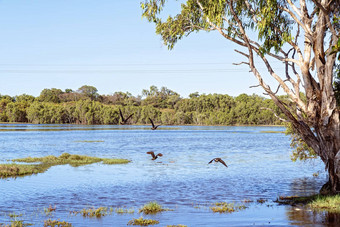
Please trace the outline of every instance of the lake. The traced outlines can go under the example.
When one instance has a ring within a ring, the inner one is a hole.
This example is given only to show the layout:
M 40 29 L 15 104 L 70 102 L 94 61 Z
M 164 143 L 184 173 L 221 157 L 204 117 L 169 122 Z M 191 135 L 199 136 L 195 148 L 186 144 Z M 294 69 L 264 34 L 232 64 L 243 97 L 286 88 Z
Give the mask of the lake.
M 52 167 L 43 173 L 24 177 L 0 179 L 0 223 L 10 224 L 12 213 L 23 215 L 16 218 L 41 227 L 46 219 L 66 221 L 75 226 L 126 226 L 131 219 L 141 217 L 158 220 L 160 224 L 153 226 L 162 226 L 183 224 L 189 226 L 228 226 L 279 225 L 283 226 L 308 225 L 315 222 L 322 226 L 327 226 L 329 214 L 317 214 L 313 212 L 289 206 L 278 205 L 272 201 L 282 195 L 309 195 L 317 192 L 327 180 L 323 165 L 319 159 L 305 163 L 290 161 L 291 150 L 289 137 L 285 135 L 283 127 L 182 126 L 162 126 L 155 130 L 150 130 L 150 126 L 131 126 L 99 125 L 93 126 L 71 125 L 0 124 L 0 163 L 6 163 L 15 158 L 36 157 L 51 155 L 59 156 L 63 153 L 86 155 L 104 158 L 123 158 L 131 160 L 129 164 L 117 165 L 106 165 L 99 163 L 77 167 L 62 165 Z M 74 215 L 69 213 L 92 207 L 105 207 L 134 209 L 134 213 L 121 214 L 113 213 L 101 218 L 85 218 L 80 215 Z M 239 204 L 245 201 L 251 201 L 244 204 L 249 208 L 232 213 L 213 213 L 210 208 L 216 202 L 225 202 Z M 164 207 L 173 210 L 151 215 L 138 214 L 138 208 L 151 201 L 156 201 Z M 151 150 L 164 155 L 153 162 L 150 155 L 145 153 Z M 217 157 L 221 158 L 227 163 L 228 168 L 219 163 L 207 164 L 210 160 Z M 47 216 L 44 211 L 49 205 L 56 206 L 56 211 Z M 312 173 L 320 173 L 316 178 Z

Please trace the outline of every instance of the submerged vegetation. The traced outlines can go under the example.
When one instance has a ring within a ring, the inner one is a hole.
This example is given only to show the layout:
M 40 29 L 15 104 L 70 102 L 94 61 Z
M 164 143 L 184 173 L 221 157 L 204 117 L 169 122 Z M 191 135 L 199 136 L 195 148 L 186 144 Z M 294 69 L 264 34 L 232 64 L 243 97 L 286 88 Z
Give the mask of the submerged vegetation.
M 171 209 L 167 209 L 162 207 L 163 206 L 154 201 L 153 201 L 151 202 L 150 202 L 144 205 L 139 211 L 139 213 L 143 213 L 147 215 L 148 214 L 155 214 L 159 212 L 168 211 L 172 210 Z
M 72 224 L 65 221 L 56 220 L 48 219 L 49 220 L 45 220 L 44 223 L 44 227 L 72 227 Z
M 120 214 L 132 214 L 136 211 L 132 208 L 128 209 L 119 207 L 117 208 L 115 208 L 115 213 Z
M 113 208 L 101 207 L 97 208 L 85 208 L 80 211 L 72 211 L 71 213 L 75 215 L 80 214 L 84 217 L 96 218 L 100 218 L 104 216 L 112 214 L 113 210 Z
M 43 157 L 30 157 L 11 160 L 16 162 L 35 163 L 37 162 L 50 165 L 61 165 L 68 164 L 75 167 L 78 166 L 96 163 L 98 162 L 102 162 L 106 164 L 124 164 L 129 162 L 129 160 L 123 159 L 115 159 L 101 158 L 82 155 L 72 155 L 68 153 L 64 153 L 57 157 L 52 155 Z
M 150 219 L 145 219 L 142 217 L 141 217 L 137 219 L 130 220 L 127 225 L 136 225 L 145 226 L 159 224 L 159 221 Z
M 49 89 L 44 89 L 38 97 L 25 94 L 13 97 L 6 95 L 0 95 L 0 122 L 24 122 L 40 124 L 61 123 L 84 124 L 118 124 L 122 122 L 119 112 L 121 109 L 123 116 L 133 116 L 125 123 L 130 124 L 150 124 L 149 118 L 153 119 L 155 123 L 165 125 L 181 125 L 185 124 L 206 125 L 277 125 L 281 123 L 275 115 L 280 115 L 280 112 L 274 104 L 272 100 L 255 95 L 242 94 L 236 97 L 233 97 L 226 94 L 200 94 L 197 92 L 190 94 L 188 98 L 183 98 L 177 93 L 165 87 L 159 89 L 155 86 L 151 86 L 150 89 L 143 90 L 141 95 L 135 97 L 128 92 L 116 92 L 111 95 L 99 95 L 95 87 L 84 85 L 76 91 L 69 89 L 64 91 L 55 88 Z
M 235 203 L 218 202 L 214 204 L 215 205 L 209 208 L 214 212 L 223 213 L 232 213 L 237 211 L 246 209 L 247 208 L 244 204 L 238 205 L 233 204 Z
M 13 177 L 29 175 L 40 173 L 44 172 L 52 166 L 59 165 L 63 165 L 68 164 L 74 167 L 96 163 L 101 162 L 104 164 L 125 164 L 131 161 L 124 159 L 118 159 L 100 158 L 88 156 L 80 155 L 73 155 L 66 153 L 64 153 L 58 157 L 52 155 L 43 157 L 30 157 L 12 160 L 13 162 L 36 163 L 34 164 L 19 164 L 15 163 L 11 164 L 0 164 L 0 178 Z

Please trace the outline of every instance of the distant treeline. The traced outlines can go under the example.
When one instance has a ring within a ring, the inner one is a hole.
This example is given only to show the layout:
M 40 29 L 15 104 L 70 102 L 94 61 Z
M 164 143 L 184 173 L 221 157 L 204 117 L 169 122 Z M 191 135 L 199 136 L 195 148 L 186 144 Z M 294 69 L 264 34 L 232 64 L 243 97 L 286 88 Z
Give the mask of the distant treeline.
M 151 86 L 149 90 L 143 90 L 141 95 L 136 97 L 128 92 L 116 92 L 111 95 L 99 95 L 96 88 L 92 86 L 84 85 L 76 91 L 69 89 L 63 90 L 54 88 L 50 89 L 44 89 L 38 97 L 25 94 L 13 97 L 6 95 L 0 95 L 0 122 L 23 122 L 40 124 L 61 123 L 84 124 L 119 124 L 121 121 L 119 110 L 121 110 L 125 118 L 131 114 L 133 114 L 127 123 L 132 124 L 150 124 L 149 117 L 157 124 L 170 125 L 195 124 L 196 125 L 277 125 L 282 123 L 278 119 L 273 113 L 273 111 L 280 116 L 280 112 L 271 99 L 267 99 L 257 95 L 252 95 L 242 94 L 236 97 L 220 94 L 199 94 L 198 92 L 190 94 L 188 98 L 183 98 L 177 93 L 165 87 L 159 89 L 155 86 Z

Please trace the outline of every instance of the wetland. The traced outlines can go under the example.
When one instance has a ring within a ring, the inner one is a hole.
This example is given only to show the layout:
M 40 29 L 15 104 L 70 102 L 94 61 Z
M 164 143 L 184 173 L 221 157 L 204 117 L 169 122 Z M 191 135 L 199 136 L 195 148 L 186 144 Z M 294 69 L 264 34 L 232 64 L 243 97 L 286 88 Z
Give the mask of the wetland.
M 316 224 L 320 226 L 328 226 L 332 224 L 330 220 L 339 220 L 338 215 L 327 211 L 316 212 L 308 208 L 298 206 L 282 205 L 275 202 L 280 196 L 308 196 L 318 192 L 327 179 L 326 174 L 320 161 L 292 162 L 290 158 L 291 151 L 289 137 L 283 133 L 286 128 L 280 127 L 212 126 L 163 126 L 155 131 L 151 130 L 149 126 L 113 125 L 66 125 L 0 124 L 0 164 L 12 165 L 14 159 L 21 165 L 32 165 L 23 161 L 29 157 L 33 163 L 49 163 L 40 159 L 51 156 L 53 160 L 70 155 L 95 157 L 101 159 L 80 165 L 59 161 L 41 172 L 17 177 L 4 177 L 0 179 L 0 227 L 16 222 L 38 226 L 51 226 L 57 223 L 63 223 L 67 226 L 124 226 L 136 223 L 153 223 L 153 226 L 233 226 L 276 225 L 291 226 Z M 210 160 L 217 157 L 223 158 L 228 168 L 219 163 L 207 164 Z M 164 154 L 155 161 L 146 152 L 151 151 Z M 129 160 L 125 164 L 106 163 L 102 160 Z M 144 212 L 158 208 L 159 212 Z

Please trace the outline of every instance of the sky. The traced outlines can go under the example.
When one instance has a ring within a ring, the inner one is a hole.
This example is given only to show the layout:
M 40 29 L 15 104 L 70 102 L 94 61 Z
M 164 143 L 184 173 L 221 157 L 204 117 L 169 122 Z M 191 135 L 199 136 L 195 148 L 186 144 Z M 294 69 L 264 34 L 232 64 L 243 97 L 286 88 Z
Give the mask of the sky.
M 194 92 L 227 94 L 233 96 L 245 93 L 262 95 L 262 89 L 249 87 L 259 83 L 246 65 L 236 66 L 232 64 L 246 60 L 234 51 L 237 47 L 225 39 L 216 32 L 201 32 L 192 34 L 179 41 L 173 50 L 169 50 L 163 43 L 160 36 L 155 34 L 155 26 L 141 17 L 140 0 L 30 0 L 0 0 L 0 94 L 13 96 L 24 94 L 38 96 L 43 89 L 48 88 L 71 89 L 76 90 L 83 85 L 89 85 L 97 88 L 99 94 L 108 95 L 118 91 L 129 92 L 136 96 L 141 94 L 143 89 L 147 89 L 152 85 L 159 87 L 165 86 L 185 97 Z M 176 13 L 176 5 L 170 5 L 169 12 Z

